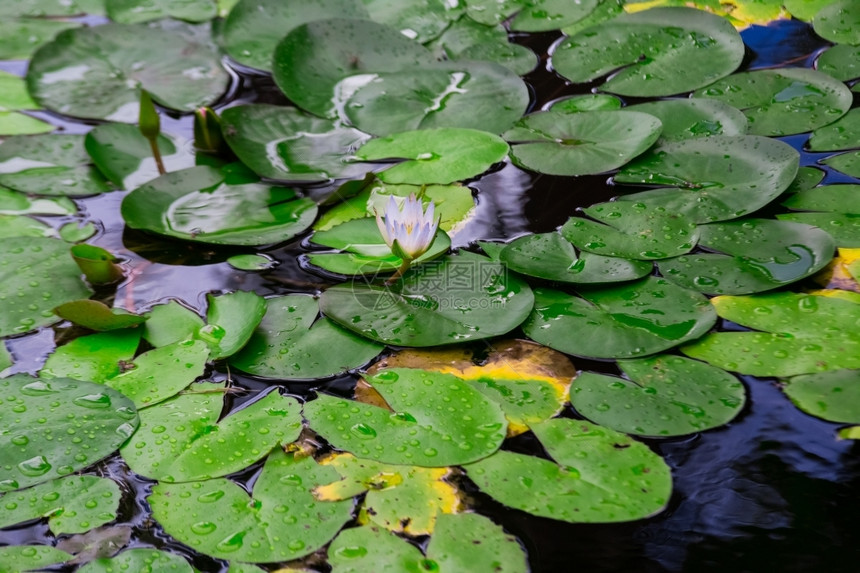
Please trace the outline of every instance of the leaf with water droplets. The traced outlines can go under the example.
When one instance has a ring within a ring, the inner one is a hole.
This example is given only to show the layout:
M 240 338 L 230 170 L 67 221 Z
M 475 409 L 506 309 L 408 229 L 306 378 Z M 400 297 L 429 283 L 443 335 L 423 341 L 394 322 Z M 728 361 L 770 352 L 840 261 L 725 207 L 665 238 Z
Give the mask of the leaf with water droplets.
M 304 405 L 304 414 L 311 427 L 337 448 L 354 454 L 358 457 L 391 464 L 414 465 L 425 467 L 441 467 L 466 463 L 485 457 L 498 449 L 505 436 L 507 421 L 500 407 L 464 380 L 452 375 L 413 369 L 388 369 L 365 379 L 387 402 L 390 409 L 322 394 Z
M 509 41 L 507 30 L 501 24 L 491 25 L 483 25 L 464 15 L 454 22 L 437 38 L 427 44 L 437 55 L 439 59 L 446 57 L 450 60 L 482 60 L 501 64 L 520 76 L 527 74 L 538 65 L 538 57 L 530 48 Z
M 62 318 L 85 328 L 97 331 L 108 331 L 134 327 L 146 321 L 146 317 L 132 313 L 120 308 L 111 308 L 99 301 L 86 299 L 71 301 L 58 306 L 54 309 L 55 313 Z
M 860 423 L 860 369 L 850 370 L 845 369 L 795 376 L 785 380 L 784 391 L 798 408 L 807 413 L 832 422 L 856 424 Z
M 658 118 L 662 124 L 662 130 L 658 144 L 714 135 L 724 135 L 733 136 L 746 134 L 748 129 L 747 120 L 742 112 L 720 101 L 697 99 L 668 99 L 627 106 L 626 110 L 642 112 Z
M 837 0 L 820 9 L 815 15 L 812 22 L 815 33 L 834 44 L 843 44 L 856 45 L 860 44 L 860 7 L 855 0 Z
M 55 378 L 62 377 L 102 383 L 121 372 L 121 364 L 132 360 L 139 345 L 140 331 L 136 329 L 123 329 L 116 331 L 81 336 L 60 346 L 50 354 L 40 372 L 40 376 L 47 378 Z
M 842 44 L 830 47 L 820 54 L 816 62 L 816 68 L 820 71 L 840 81 L 849 81 L 860 77 L 860 46 L 853 46 Z M 856 84 L 852 91 L 856 92 Z
M 42 568 L 59 563 L 63 563 L 72 559 L 73 555 L 50 546 L 36 545 L 21 545 L 17 546 L 8 546 L 0 547 L 0 573 L 19 573 Z
M 130 24 L 150 21 L 165 18 L 173 18 L 190 22 L 201 22 L 210 20 L 217 15 L 216 3 L 212 0 L 184 0 L 177 2 L 173 0 L 148 0 L 144 2 L 137 0 L 105 0 L 105 7 L 108 17 L 115 22 Z
M 135 408 L 131 401 L 114 390 L 95 383 L 62 378 L 42 380 L 19 374 L 0 380 L 3 396 L 0 402 L 0 427 L 5 428 L 0 438 L 0 492 L 23 488 L 66 475 L 87 467 L 109 455 L 135 431 L 139 421 Z
M 63 31 L 81 26 L 82 22 L 44 18 L 12 18 L 4 16 L 0 21 L 0 35 L 4 40 L 0 48 L 0 59 L 5 60 L 28 59 L 42 45 L 52 40 L 54 36 Z M 30 2 L 14 2 L 15 5 L 20 4 L 27 6 Z M 6 10 L 4 5 L 0 10 Z
M 575 523 L 605 523 L 629 521 L 646 518 L 663 510 L 668 502 L 672 488 L 671 472 L 667 464 L 644 444 L 636 441 L 624 434 L 583 421 L 570 419 L 553 419 L 531 427 L 553 461 L 506 451 L 502 451 L 465 467 L 468 475 L 482 491 L 507 506 L 540 516 Z
M 89 475 L 63 477 L 0 497 L 0 505 L 5 509 L 0 515 L 0 528 L 40 518 L 48 518 L 48 526 L 55 535 L 85 532 L 116 519 L 120 496 L 119 486 L 113 480 Z
M 113 557 L 107 557 L 94 560 L 79 568 L 78 573 L 114 573 L 120 571 L 137 571 L 141 572 L 148 571 L 162 573 L 193 573 L 194 569 L 184 558 L 176 554 L 149 548 L 136 548 L 126 550 Z
M 210 345 L 213 360 L 223 359 L 239 351 L 248 341 L 259 324 L 266 312 L 266 300 L 255 293 L 247 291 L 237 291 L 220 295 L 207 294 L 207 325 L 196 332 L 196 337 Z
M 727 423 L 737 416 L 745 403 L 746 395 L 744 386 L 737 378 L 722 370 L 704 363 L 673 355 L 661 355 L 650 358 L 618 361 L 625 378 L 588 372 L 580 374 L 573 382 L 570 392 L 571 405 L 582 415 L 594 422 L 624 433 L 648 436 L 679 436 L 711 429 Z
M 833 290 L 809 294 L 785 292 L 752 296 L 718 296 L 711 301 L 720 317 L 759 331 L 755 332 L 722 332 L 712 333 L 691 344 L 681 347 L 681 352 L 727 370 L 758 376 L 790 376 L 846 369 L 860 369 L 860 335 L 857 331 L 857 325 L 860 320 L 860 301 L 845 297 L 827 296 Z
M 299 457 L 276 449 L 268 458 L 250 494 L 228 479 L 211 479 L 201 482 L 175 484 L 159 483 L 148 498 L 155 518 L 172 537 L 197 551 L 217 558 L 256 563 L 285 561 L 299 558 L 314 552 L 330 540 L 351 517 L 352 500 L 328 502 L 319 501 L 311 494 L 314 487 L 337 479 L 337 472 L 333 468 L 318 465 L 312 457 Z
M 166 303 L 153 306 L 146 315 L 147 321 L 144 326 L 142 337 L 150 344 L 155 347 L 159 347 L 194 338 L 200 329 L 204 327 L 205 323 L 201 317 L 178 301 L 174 299 Z

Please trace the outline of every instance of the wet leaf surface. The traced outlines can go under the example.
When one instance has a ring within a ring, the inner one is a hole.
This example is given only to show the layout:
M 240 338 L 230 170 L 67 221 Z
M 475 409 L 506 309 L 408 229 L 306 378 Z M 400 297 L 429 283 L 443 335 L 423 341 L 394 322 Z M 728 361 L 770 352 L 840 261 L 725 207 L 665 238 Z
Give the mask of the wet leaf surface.
M 73 556 L 61 550 L 46 545 L 20 545 L 0 547 L 0 573 L 18 573 L 45 567 L 54 564 L 61 563 L 71 560 Z
M 121 372 L 121 364 L 132 360 L 139 345 L 140 333 L 139 329 L 124 329 L 119 331 L 99 333 L 81 336 L 59 347 L 51 353 L 40 371 L 40 375 L 46 378 L 66 378 L 103 383 Z
M 82 573 L 113 573 L 119 571 L 157 571 L 167 573 L 193 573 L 193 568 L 185 559 L 178 555 L 148 548 L 137 548 L 126 550 L 114 557 L 97 559 L 88 563 L 77 570 Z
M 795 376 L 786 380 L 783 389 L 795 405 L 808 414 L 834 422 L 860 424 L 860 370 L 849 370 L 845 369 Z

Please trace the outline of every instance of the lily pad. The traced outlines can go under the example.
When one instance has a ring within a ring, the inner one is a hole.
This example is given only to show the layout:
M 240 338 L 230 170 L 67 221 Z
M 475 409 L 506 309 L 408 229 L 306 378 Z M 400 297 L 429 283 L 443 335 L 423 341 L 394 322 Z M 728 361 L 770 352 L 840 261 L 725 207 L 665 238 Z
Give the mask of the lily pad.
M 259 271 L 268 270 L 274 268 L 278 264 L 271 258 L 262 254 L 248 254 L 244 255 L 238 255 L 228 258 L 226 262 L 235 269 L 247 271 Z
M 851 152 L 833 155 L 820 162 L 836 170 L 856 178 L 860 177 L 860 151 Z
M 371 21 L 337 18 L 306 23 L 291 30 L 275 48 L 272 73 L 278 86 L 290 100 L 303 109 L 321 117 L 338 117 L 338 101 L 345 101 L 356 87 L 377 73 L 388 73 L 430 65 L 435 61 L 430 51 L 391 28 Z M 358 84 L 351 76 L 360 76 Z
M 729 22 L 718 16 L 703 11 L 681 7 L 657 8 L 632 14 L 624 14 L 568 37 L 556 45 L 552 53 L 552 67 L 563 77 L 575 83 L 590 82 L 622 68 L 601 86 L 602 90 L 623 95 L 641 97 L 659 97 L 688 92 L 709 84 L 731 73 L 741 64 L 744 54 L 744 46 L 739 34 Z
M 600 255 L 639 260 L 656 260 L 686 253 L 693 249 L 699 239 L 699 232 L 696 225 L 684 214 L 678 214 L 659 206 L 652 207 L 645 203 L 626 201 L 615 201 L 594 205 L 583 210 L 586 215 L 592 217 L 595 221 L 580 217 L 572 217 L 561 227 L 561 235 L 580 249 Z
M 118 571 L 156 571 L 166 573 L 193 573 L 194 570 L 187 561 L 178 555 L 150 548 L 137 548 L 126 550 L 113 557 L 96 559 L 77 569 L 81 573 L 114 573 Z
M 42 380 L 19 374 L 0 380 L 0 385 L 4 390 L 4 402 L 0 407 L 0 419 L 4 428 L 0 443 L 0 491 L 9 491 L 26 487 L 67 475 L 91 465 L 109 455 L 133 433 L 138 424 L 138 416 L 131 401 L 112 389 L 90 382 L 62 379 Z M 44 425 L 46 419 L 53 420 L 49 426 Z
M 78 16 L 84 14 L 103 15 L 103 0 L 23 0 L 13 3 L 4 3 L 0 8 L 0 17 L 17 17 L 21 16 L 34 17 L 41 17 Z
M 232 355 L 239 351 L 248 341 L 266 313 L 266 300 L 255 293 L 244 291 L 239 291 L 218 296 L 207 295 L 208 308 L 207 313 L 207 326 L 198 331 L 198 338 L 202 339 L 212 348 L 212 360 L 222 359 Z
M 836 151 L 852 149 L 860 147 L 860 109 L 853 109 L 834 123 L 815 130 L 807 143 L 807 148 L 811 151 Z
M 661 122 L 653 116 L 644 113 L 625 111 L 597 111 L 574 113 L 547 111 L 531 114 L 518 121 L 514 127 L 503 134 L 504 138 L 512 144 L 511 159 L 519 166 L 543 173 L 555 175 L 581 175 L 602 173 L 618 168 L 646 150 L 657 140 L 661 131 Z
M 178 2 L 174 0 L 105 0 L 105 9 L 108 17 L 113 21 L 125 24 L 133 24 L 166 18 L 173 18 L 190 22 L 203 22 L 213 19 L 217 14 L 217 8 L 214 0 L 182 0 Z
M 579 413 L 598 424 L 629 434 L 649 436 L 680 436 L 715 428 L 727 423 L 740 413 L 746 398 L 744 386 L 737 378 L 722 370 L 704 363 L 673 355 L 660 355 L 650 358 L 620 361 L 619 366 L 628 379 L 589 372 L 580 374 L 574 381 L 570 393 L 571 403 Z
M 812 21 L 817 12 L 828 5 L 834 3 L 835 0 L 784 0 L 783 4 L 793 17 L 809 22 Z
M 119 308 L 110 308 L 100 301 L 83 299 L 61 304 L 53 310 L 59 317 L 89 329 L 99 331 L 107 331 L 133 327 L 145 322 L 146 318 Z
M 733 136 L 746 134 L 749 126 L 745 115 L 739 110 L 719 101 L 698 99 L 667 99 L 639 104 L 625 108 L 631 111 L 643 112 L 659 119 L 662 125 L 659 143 L 663 143 L 713 135 L 722 135 Z
M 318 231 L 311 238 L 313 243 L 345 251 L 340 253 L 311 253 L 307 258 L 311 264 L 331 272 L 346 275 L 374 275 L 378 273 L 392 273 L 403 264 L 403 259 L 395 255 L 385 242 L 374 218 L 363 218 L 345 222 L 327 231 Z M 443 231 L 437 231 L 433 244 L 425 253 L 415 259 L 413 264 L 418 265 L 437 258 L 447 253 L 451 245 L 450 237 Z
M 4 240 L 0 249 L 0 262 L 2 266 L 0 273 L 0 330 L 0 336 L 20 334 L 60 321 L 53 311 L 54 307 L 65 302 L 89 297 L 92 293 L 80 278 L 81 271 L 71 257 L 68 244 L 58 239 L 30 237 L 18 237 Z
M 155 101 L 166 107 L 180 111 L 190 111 L 215 102 L 227 89 L 230 77 L 221 66 L 217 49 L 209 37 L 208 26 L 195 27 L 174 21 L 166 20 L 150 25 L 109 24 L 63 31 L 50 43 L 43 46 L 35 53 L 29 65 L 27 79 L 31 96 L 44 107 L 59 113 L 76 117 L 134 123 L 138 118 L 140 88 L 147 90 Z
M 535 425 L 532 429 L 540 442 L 554 461 L 505 451 L 501 451 L 465 468 L 469 477 L 484 492 L 503 504 L 535 515 L 575 523 L 605 523 L 631 521 L 651 516 L 661 511 L 668 504 L 672 483 L 670 469 L 664 461 L 646 446 L 621 433 L 586 422 L 572 419 L 554 419 Z
M 94 223 L 90 222 L 83 223 L 75 222 L 69 222 L 60 227 L 59 232 L 59 236 L 64 240 L 71 243 L 77 243 L 85 241 L 93 237 L 99 231 Z
M 102 383 L 121 372 L 121 364 L 132 360 L 139 345 L 140 333 L 138 329 L 124 329 L 117 331 L 92 334 L 78 337 L 59 347 L 49 355 L 39 374 L 44 378 L 65 378 Z
M 620 110 L 622 106 L 622 102 L 618 97 L 607 94 L 582 94 L 563 98 L 556 101 L 550 105 L 549 111 L 568 113 L 574 113 L 588 111 L 609 111 Z
M 501 23 L 528 5 L 528 0 L 469 0 L 465 2 L 466 6 L 466 13 L 470 18 L 479 23 L 487 26 Z
M 202 482 L 179 484 L 158 483 L 148 499 L 155 518 L 171 536 L 197 551 L 218 558 L 257 563 L 292 560 L 314 552 L 330 540 L 351 517 L 352 501 L 327 502 L 317 501 L 311 492 L 314 487 L 338 478 L 337 473 L 333 468 L 318 465 L 312 457 L 299 457 L 276 450 L 268 458 L 250 494 L 228 479 L 212 479 Z M 311 520 L 301 517 L 313 515 Z
M 700 234 L 699 245 L 712 253 L 697 253 L 660 261 L 658 265 L 661 275 L 682 286 L 710 294 L 749 294 L 769 290 L 799 281 L 821 270 L 833 257 L 835 246 L 833 238 L 826 232 L 811 225 L 763 219 L 742 219 L 742 220 L 698 226 Z
M 449 127 L 404 132 L 368 141 L 356 152 L 356 159 L 367 161 L 402 157 L 406 161 L 377 174 L 378 178 L 386 184 L 448 184 L 479 175 L 507 156 L 508 146 L 502 139 L 484 131 Z
M 457 18 L 461 12 L 458 5 L 442 0 L 362 0 L 361 4 L 366 8 L 372 20 L 379 22 L 399 31 L 405 36 L 423 44 L 437 37 L 447 28 L 451 21 Z
M 231 107 L 221 113 L 222 127 L 226 141 L 236 155 L 249 167 L 262 177 L 279 180 L 298 181 L 324 181 L 329 179 L 359 177 L 370 170 L 369 166 L 346 162 L 345 158 L 370 137 L 356 129 L 336 125 L 332 121 L 311 116 L 294 108 L 261 104 Z
M 833 237 L 837 246 L 844 248 L 860 248 L 860 186 L 847 184 L 835 184 L 799 191 L 788 197 L 781 205 L 797 211 L 790 213 L 777 215 L 777 219 L 813 225 L 821 228 Z
M 702 223 L 731 219 L 750 213 L 769 203 L 783 192 L 793 181 L 798 169 L 798 152 L 783 142 L 763 137 L 751 136 L 712 136 L 664 144 L 650 151 L 623 168 L 614 178 L 616 183 L 626 183 L 664 186 L 668 188 L 646 191 L 620 197 L 619 201 L 631 201 L 646 205 L 652 209 L 663 207 L 667 212 L 685 215 L 695 222 Z
M 566 0 L 530 0 L 525 3 L 524 8 L 517 13 L 510 24 L 511 31 L 528 32 L 541 32 L 557 30 L 561 28 L 574 25 L 580 21 L 588 19 L 601 3 L 600 0 L 581 0 L 577 2 L 570 2 Z
M 200 330 L 206 325 L 201 317 L 175 300 L 171 300 L 166 303 L 153 306 L 148 314 L 142 337 L 154 347 L 160 347 L 186 340 L 195 338 Z
M 282 396 L 275 390 L 221 419 L 225 386 L 221 384 L 199 384 L 188 392 L 141 411 L 141 426 L 131 439 L 119 451 L 131 469 L 141 475 L 164 482 L 181 482 L 207 479 L 226 475 L 243 469 L 260 459 L 279 444 L 289 443 L 297 437 L 301 428 L 300 406 L 294 398 Z
M 304 405 L 304 415 L 311 427 L 335 447 L 352 453 L 359 457 L 390 464 L 415 465 L 426 467 L 442 467 L 467 463 L 486 457 L 497 450 L 504 439 L 507 422 L 499 406 L 463 380 L 452 375 L 413 369 L 389 369 L 367 378 L 367 382 L 383 397 L 392 410 L 323 394 Z M 463 415 L 451 416 L 451 408 Z
M 437 38 L 427 45 L 438 54 L 440 60 L 443 56 L 450 60 L 481 60 L 494 62 L 503 65 L 521 77 L 533 70 L 538 64 L 538 56 L 527 47 L 509 42 L 507 30 L 501 24 L 491 25 L 482 25 L 465 15 L 454 22 Z
M 261 183 L 250 173 L 231 173 L 229 166 L 220 169 L 204 166 L 198 166 L 164 175 L 140 187 L 125 197 L 122 204 L 122 215 L 129 227 L 195 242 L 232 245 L 262 245 L 282 242 L 302 232 L 312 224 L 317 212 L 316 204 L 310 199 L 298 197 L 293 190 Z
M 0 239 L 16 237 L 51 237 L 56 238 L 56 231 L 48 225 L 28 216 L 14 215 L 0 215 Z M 1 202 L 3 197 L 0 197 Z
M 827 5 L 816 13 L 812 22 L 816 34 L 833 43 L 855 45 L 860 44 L 860 6 L 851 0 L 838 0 Z
M 450 473 L 450 468 L 428 468 L 385 464 L 357 458 L 350 454 L 341 453 L 328 456 L 321 461 L 321 465 L 333 467 L 343 479 L 327 484 L 318 486 L 313 492 L 317 499 L 325 501 L 345 500 L 366 493 L 358 521 L 374 524 L 394 532 L 402 532 L 414 536 L 432 534 L 438 517 L 446 513 L 456 513 L 462 502 L 457 488 L 444 480 Z
M 66 30 L 79 27 L 81 23 L 77 22 L 52 19 L 30 18 L 11 18 L 3 17 L 0 21 L 0 35 L 4 40 L 0 50 L 0 60 L 22 60 L 30 58 L 34 51 L 44 44 L 50 41 L 58 34 Z
M 506 131 L 525 112 L 529 102 L 528 90 L 522 79 L 512 71 L 502 65 L 484 61 L 451 61 L 352 77 L 341 84 L 341 97 L 337 98 L 348 121 L 361 130 L 377 135 L 383 136 L 408 130 L 439 128 L 466 128 L 497 134 Z
M 267 312 L 246 345 L 229 359 L 231 365 L 245 372 L 265 378 L 284 379 L 313 379 L 333 376 L 365 364 L 382 351 L 382 346 L 355 335 L 324 317 L 318 318 L 319 308 L 317 301 L 312 297 L 304 295 L 288 295 L 267 300 Z M 331 348 L 337 348 L 337 352 L 332 352 Z
M 77 211 L 76 205 L 67 197 L 30 197 L 18 192 L 0 188 L 0 215 L 43 215 L 47 216 L 66 215 L 74 215 Z
M 24 79 L 16 75 L 4 71 L 0 71 L 0 112 L 5 111 L 12 111 L 30 109 L 38 109 L 38 105 L 29 96 Z
M 242 65 L 266 71 L 272 71 L 272 55 L 279 41 L 295 28 L 309 22 L 337 17 L 341 18 L 368 19 L 369 15 L 362 2 L 354 0 L 316 0 L 312 2 L 284 2 L 280 0 L 239 0 L 226 17 L 222 30 L 224 48 L 228 55 Z
M 50 546 L 38 545 L 21 545 L 19 546 L 8 546 L 0 547 L 0 573 L 18 573 L 37 569 L 71 560 L 75 556 Z
M 479 255 L 462 252 L 411 268 L 399 282 L 389 285 L 355 281 L 326 289 L 320 300 L 320 307 L 324 315 L 341 325 L 361 335 L 386 344 L 422 347 L 449 344 L 506 334 L 518 326 L 527 316 L 533 303 L 533 295 L 528 285 L 519 278 L 507 272 L 504 266 Z
M 662 278 L 648 277 L 638 281 L 608 288 L 580 291 L 581 298 L 550 289 L 536 289 L 534 311 L 523 325 L 524 332 L 535 341 L 560 351 L 579 356 L 616 359 L 640 357 L 664 351 L 687 341 L 696 339 L 708 331 L 716 321 L 716 313 L 705 297 L 697 292 L 680 287 Z
M 758 376 L 791 376 L 839 370 L 860 368 L 860 337 L 855 326 L 860 318 L 860 303 L 836 297 L 799 293 L 783 292 L 753 296 L 722 296 L 712 299 L 712 304 L 721 317 L 760 332 L 724 332 L 712 333 L 680 349 L 685 354 L 727 370 Z
M 816 69 L 840 81 L 848 81 L 860 77 L 860 46 L 853 46 L 841 44 L 830 47 L 821 53 L 816 62 Z
M 558 233 L 546 233 L 520 237 L 509 244 L 501 253 L 500 260 L 510 269 L 519 273 L 548 280 L 577 284 L 624 282 L 641 278 L 651 273 L 653 265 L 648 262 L 600 255 L 584 251 L 578 251 Z
M 40 518 L 47 517 L 50 530 L 56 535 L 85 532 L 116 519 L 121 494 L 119 487 L 113 480 L 89 475 L 67 476 L 20 491 L 3 495 L 4 511 L 0 517 L 0 528 Z
M 35 134 L 45 134 L 53 131 L 57 128 L 51 124 L 22 113 L 14 112 L 0 111 L 0 135 L 6 136 L 7 135 L 11 136 Z
M 526 573 L 528 569 L 525 554 L 516 539 L 486 517 L 473 513 L 439 516 L 439 524 L 426 549 L 426 557 L 413 545 L 389 532 L 370 526 L 354 528 L 343 531 L 332 543 L 328 550 L 329 562 L 332 566 L 332 573 L 358 573 L 374 570 L 399 571 L 414 571 L 429 570 L 447 573 L 466 571 L 473 573 Z
M 860 370 L 836 370 L 832 371 L 795 376 L 786 380 L 783 389 L 795 405 L 806 413 L 832 422 L 860 424 Z
M 741 110 L 749 119 L 749 132 L 754 135 L 781 136 L 811 131 L 832 123 L 848 112 L 853 102 L 851 91 L 842 83 L 823 73 L 807 68 L 781 68 L 776 70 L 759 70 L 734 74 L 697 91 L 693 97 L 715 99 Z

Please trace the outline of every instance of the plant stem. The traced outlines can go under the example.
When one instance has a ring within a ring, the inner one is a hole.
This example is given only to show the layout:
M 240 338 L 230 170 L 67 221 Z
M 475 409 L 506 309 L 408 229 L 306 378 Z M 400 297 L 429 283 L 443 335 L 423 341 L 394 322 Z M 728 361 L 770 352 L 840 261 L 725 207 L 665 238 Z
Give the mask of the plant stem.
M 166 170 L 163 163 L 162 158 L 157 142 L 156 138 L 148 139 L 149 143 L 154 157 L 159 174 L 162 175 L 166 174 Z
M 403 275 L 409 268 L 411 266 L 412 260 L 408 259 L 404 259 L 403 262 L 396 272 L 391 277 L 386 280 L 384 284 L 387 286 L 389 286 L 402 277 Z

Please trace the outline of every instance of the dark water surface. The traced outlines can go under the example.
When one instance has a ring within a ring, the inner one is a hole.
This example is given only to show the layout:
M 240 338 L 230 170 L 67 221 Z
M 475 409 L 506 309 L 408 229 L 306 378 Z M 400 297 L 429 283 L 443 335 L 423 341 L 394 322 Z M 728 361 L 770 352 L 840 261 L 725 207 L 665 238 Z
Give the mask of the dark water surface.
M 626 571 L 651 572 L 674 571 L 759 571 L 860 572 L 860 537 L 857 524 L 860 508 L 860 443 L 836 440 L 837 425 L 808 416 L 792 405 L 773 380 L 743 377 L 751 398 L 739 418 L 726 426 L 683 439 L 646 440 L 673 468 L 674 492 L 667 510 L 648 520 L 615 525 L 569 524 L 507 509 L 480 492 L 463 477 L 459 483 L 471 496 L 475 507 L 522 540 L 534 573 Z M 263 273 L 237 272 L 224 262 L 228 256 L 247 251 L 168 241 L 124 228 L 118 209 L 124 193 L 117 192 L 77 201 L 82 211 L 77 217 L 49 219 L 55 226 L 74 219 L 101 221 L 102 231 L 91 241 L 125 258 L 131 277 L 116 290 L 119 306 L 140 310 L 174 297 L 200 310 L 207 292 L 253 290 L 263 295 L 320 291 L 331 282 L 302 268 L 296 258 L 308 249 L 301 239 L 262 251 L 279 261 L 278 267 Z M 472 183 L 478 199 L 477 215 L 453 240 L 458 247 L 479 239 L 507 239 L 529 232 L 550 232 L 580 209 L 625 192 L 602 176 L 570 178 L 532 174 L 508 164 Z M 150 517 L 145 499 L 153 483 L 131 473 L 117 455 L 98 465 L 98 473 L 118 480 L 124 492 L 118 522 L 133 526 L 132 547 L 154 546 L 185 555 L 202 572 L 225 572 L 225 563 L 198 554 L 170 539 Z M 749 50 L 744 65 L 751 70 L 781 65 L 810 66 L 825 45 L 804 22 L 781 20 L 766 27 L 754 27 L 742 33 Z M 6 342 L 18 360 L 12 370 L 35 373 L 63 331 L 45 330 Z M 547 69 L 545 55 L 538 70 L 526 77 L 535 93 L 534 110 L 562 96 L 590 92 L 591 86 L 569 86 Z M 251 102 L 287 103 L 269 77 L 239 74 L 232 95 L 220 105 Z M 0 531 L 0 544 L 53 543 L 45 521 Z M 318 389 L 349 396 L 355 378 L 347 376 L 326 383 L 284 383 L 285 391 L 304 399 Z M 163 131 L 191 139 L 191 118 L 163 116 Z M 543 55 L 558 35 L 545 34 L 515 38 Z M 253 392 L 234 399 L 234 408 L 270 384 L 233 374 L 233 380 Z M 532 454 L 541 447 L 528 434 L 508 441 L 507 448 Z M 579 369 L 615 372 L 615 364 L 573 359 Z M 261 465 L 257 464 L 235 478 L 250 487 Z M 62 122 L 68 133 L 84 133 L 88 125 Z M 784 138 L 801 151 L 808 135 Z M 801 165 L 814 165 L 821 154 L 802 154 Z M 0 68 L 22 74 L 22 63 L 6 62 Z M 827 183 L 856 180 L 828 173 Z M 226 379 L 227 372 L 212 372 L 214 379 Z M 576 416 L 568 406 L 565 416 Z

